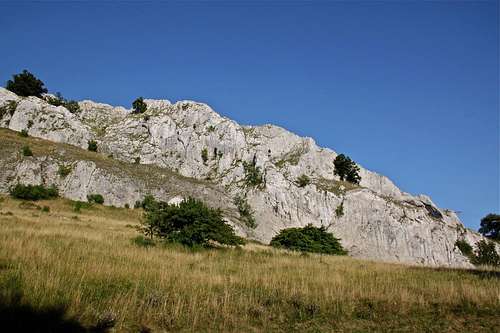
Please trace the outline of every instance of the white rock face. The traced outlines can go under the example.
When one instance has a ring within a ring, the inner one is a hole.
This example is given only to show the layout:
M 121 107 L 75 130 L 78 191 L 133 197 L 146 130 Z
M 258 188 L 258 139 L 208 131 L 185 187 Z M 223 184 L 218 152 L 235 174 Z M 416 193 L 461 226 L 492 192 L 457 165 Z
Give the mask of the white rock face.
M 277 126 L 242 126 L 218 114 L 205 104 L 189 101 L 181 101 L 173 104 L 166 100 L 145 100 L 149 109 L 143 114 L 133 114 L 128 109 L 87 101 L 80 102 L 81 112 L 73 115 L 63 107 L 54 107 L 35 97 L 21 98 L 4 89 L 0 89 L 0 125 L 18 131 L 27 128 L 29 135 L 86 148 L 89 139 L 98 141 L 98 152 L 125 162 L 155 165 L 173 170 L 183 176 L 210 181 L 224 193 L 225 199 L 211 198 L 213 202 L 234 211 L 233 196 L 244 194 L 255 212 L 257 227 L 252 229 L 236 222 L 238 216 L 227 218 L 244 235 L 267 243 L 282 228 L 311 224 L 326 227 L 339 237 L 352 256 L 388 261 L 430 265 L 469 266 L 469 262 L 455 246 L 456 240 L 464 238 L 472 244 L 482 239 L 480 235 L 465 229 L 454 212 L 437 208 L 428 197 L 411 195 L 400 190 L 386 177 L 362 168 L 360 187 L 341 182 L 334 174 L 333 162 L 337 154 L 329 149 L 318 147 L 313 139 L 300 137 Z M 127 187 L 129 180 L 122 180 L 118 174 L 103 173 L 89 161 L 79 161 L 74 167 L 71 177 L 62 185 L 66 197 L 82 200 L 90 193 L 101 193 L 106 199 L 106 203 L 116 205 L 132 204 L 148 191 L 144 184 Z M 262 170 L 266 186 L 260 189 L 245 186 L 243 164 L 253 162 Z M 38 184 L 42 180 L 28 172 L 35 166 L 20 163 L 14 173 L 26 181 Z M 313 181 L 304 187 L 298 187 L 295 182 L 300 175 L 306 175 Z M 186 193 L 178 193 L 178 197 L 152 193 L 162 198 L 176 201 Z M 339 214 L 339 206 L 343 206 L 343 214 Z
M 3 127 L 7 127 L 13 130 L 19 131 L 26 129 L 31 136 L 44 138 L 53 141 L 66 143 L 81 147 L 87 147 L 88 141 L 91 137 L 90 129 L 81 122 L 76 116 L 72 114 L 65 108 L 61 106 L 56 107 L 51 105 L 36 97 L 21 98 L 10 92 L 2 88 L 0 91 L 0 106 L 5 108 L 5 112 L 0 112 L 2 116 L 0 121 Z

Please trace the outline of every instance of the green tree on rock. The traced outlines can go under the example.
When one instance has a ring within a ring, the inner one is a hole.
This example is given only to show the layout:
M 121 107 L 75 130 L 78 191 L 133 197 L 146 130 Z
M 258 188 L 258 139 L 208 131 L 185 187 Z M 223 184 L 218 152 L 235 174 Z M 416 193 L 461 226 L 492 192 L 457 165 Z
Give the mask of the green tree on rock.
M 23 97 L 32 96 L 41 97 L 42 93 L 46 93 L 49 91 L 44 87 L 44 83 L 40 80 L 36 78 L 33 74 L 24 69 L 22 73 L 13 75 L 12 80 L 8 80 L 6 87 L 7 90 L 11 91 L 16 94 Z
M 147 109 L 147 105 L 144 101 L 143 97 L 139 97 L 132 103 L 133 111 L 133 113 L 137 114 L 141 114 L 145 112 Z
M 481 222 L 479 232 L 485 236 L 491 239 L 498 240 L 500 241 L 500 215 L 496 214 L 488 214 L 488 215 L 481 219 Z
M 352 161 L 347 155 L 341 154 L 335 158 L 334 163 L 335 167 L 334 174 L 339 176 L 341 181 L 346 181 L 350 182 L 354 184 L 359 184 L 361 178 L 359 175 L 359 168 L 354 161 Z

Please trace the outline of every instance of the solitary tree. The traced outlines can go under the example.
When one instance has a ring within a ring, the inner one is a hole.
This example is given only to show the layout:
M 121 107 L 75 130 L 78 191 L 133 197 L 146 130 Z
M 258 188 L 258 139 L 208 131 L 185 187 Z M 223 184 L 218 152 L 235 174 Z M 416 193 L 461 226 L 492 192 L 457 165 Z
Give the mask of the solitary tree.
M 361 179 L 359 175 L 359 168 L 354 161 L 352 161 L 347 155 L 341 154 L 335 158 L 334 163 L 335 169 L 334 174 L 339 176 L 342 181 L 346 180 L 347 181 L 358 185 Z
M 490 241 L 481 240 L 477 244 L 476 257 L 472 260 L 474 264 L 478 265 L 482 265 L 499 266 L 500 264 L 500 256 L 496 250 L 495 243 Z
M 147 109 L 147 105 L 144 101 L 143 97 L 139 97 L 132 103 L 133 111 L 133 113 L 138 114 L 144 113 Z
M 221 209 L 216 209 L 209 207 L 201 201 L 192 198 L 188 198 L 177 205 L 163 202 L 158 202 L 152 199 L 150 203 L 144 206 L 145 213 L 142 227 L 142 231 L 146 236 L 159 238 L 168 242 L 174 242 L 193 247 L 208 247 L 215 243 L 230 245 L 237 245 L 244 244 L 244 240 L 236 235 L 232 227 L 224 220 Z
M 46 93 L 48 90 L 44 87 L 44 83 L 40 80 L 36 78 L 33 74 L 24 69 L 22 73 L 13 75 L 13 79 L 7 81 L 6 89 L 11 91 L 20 96 L 34 96 L 41 97 L 41 94 Z
M 479 232 L 481 233 L 485 236 L 492 239 L 496 240 L 500 240 L 500 215 L 496 214 L 488 214 L 488 215 L 481 219 L 481 222 Z

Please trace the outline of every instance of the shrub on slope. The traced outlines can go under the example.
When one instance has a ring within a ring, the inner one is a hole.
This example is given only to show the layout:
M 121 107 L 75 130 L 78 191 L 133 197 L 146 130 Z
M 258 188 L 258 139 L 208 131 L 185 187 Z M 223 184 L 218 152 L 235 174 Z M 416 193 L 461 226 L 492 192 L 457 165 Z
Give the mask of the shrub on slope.
M 279 234 L 272 239 L 270 245 L 275 247 L 288 249 L 298 251 L 329 254 L 340 255 L 348 254 L 341 245 L 339 239 L 335 238 L 332 234 L 327 232 L 323 226 L 319 228 L 312 226 L 310 224 L 303 228 L 290 228 L 281 230 Z
M 201 201 L 189 197 L 178 205 L 162 202 L 152 201 L 143 206 L 145 210 L 143 225 L 141 229 L 144 234 L 152 238 L 155 237 L 170 242 L 179 243 L 191 247 L 209 247 L 213 242 L 228 245 L 237 245 L 244 244 L 244 240 L 235 235 L 233 228 L 224 221 L 221 210 L 208 207 Z
M 9 190 L 11 196 L 15 198 L 27 200 L 31 200 L 36 201 L 34 200 L 50 199 L 58 197 L 59 195 L 57 188 L 53 186 L 47 188 L 42 185 L 28 185 L 18 184 Z

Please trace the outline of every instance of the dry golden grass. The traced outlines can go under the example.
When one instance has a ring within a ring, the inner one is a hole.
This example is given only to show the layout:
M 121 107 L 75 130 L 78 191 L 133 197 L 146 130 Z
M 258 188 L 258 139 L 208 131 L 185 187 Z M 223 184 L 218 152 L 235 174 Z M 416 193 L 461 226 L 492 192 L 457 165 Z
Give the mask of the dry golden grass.
M 421 332 L 425 331 L 448 332 L 499 331 L 500 291 L 499 272 L 453 270 L 421 268 L 356 260 L 348 257 L 304 255 L 273 250 L 265 246 L 250 244 L 241 249 L 208 250 L 195 252 L 172 246 L 141 247 L 131 240 L 139 234 L 134 228 L 141 216 L 141 211 L 97 206 L 74 213 L 71 201 L 61 199 L 34 203 L 40 207 L 49 206 L 51 211 L 46 213 L 29 204 L 3 196 L 0 203 L 0 295 L 7 305 L 15 301 L 30 306 L 34 312 L 56 306 L 63 306 L 66 318 L 73 318 L 87 327 L 100 323 L 115 320 L 114 331 L 136 332 L 148 328 L 154 331 L 218 331 L 251 332 L 272 331 L 357 332 L 376 331 Z

